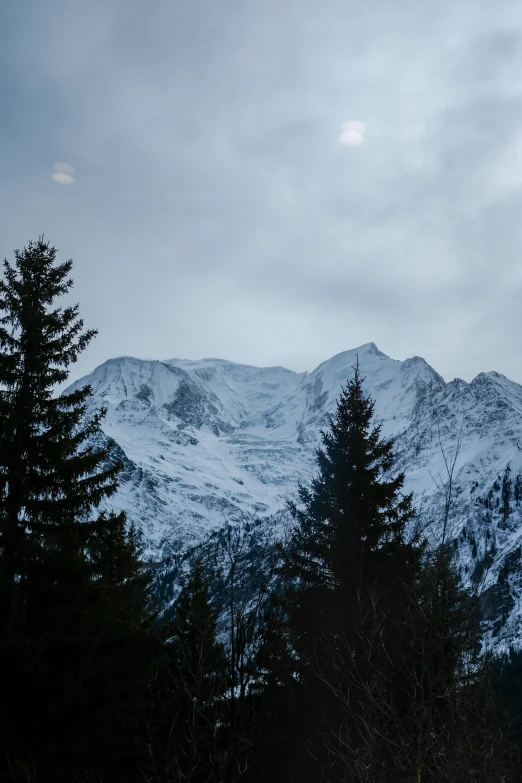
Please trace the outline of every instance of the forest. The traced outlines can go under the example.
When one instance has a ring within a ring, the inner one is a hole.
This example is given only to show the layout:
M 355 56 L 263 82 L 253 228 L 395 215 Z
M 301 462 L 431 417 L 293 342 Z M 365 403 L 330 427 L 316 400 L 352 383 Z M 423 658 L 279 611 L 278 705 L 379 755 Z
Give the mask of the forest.
M 57 250 L 41 237 L 5 261 L 0 286 L 0 645 L 2 685 L 0 699 L 0 780 L 48 783 L 59 781 L 149 783 L 467 783 L 510 783 L 521 778 L 522 655 L 515 649 L 497 658 L 483 645 L 479 596 L 463 587 L 453 561 L 455 550 L 447 530 L 451 488 L 441 517 L 439 544 L 430 548 L 417 523 L 416 498 L 404 492 L 404 475 L 394 469 L 394 443 L 383 436 L 357 363 L 345 384 L 316 454 L 316 474 L 288 507 L 294 522 L 285 535 L 258 553 L 252 545 L 256 530 L 228 524 L 215 536 L 212 550 L 194 547 L 172 607 L 164 611 L 167 586 L 158 581 L 142 557 L 139 532 L 110 506 L 122 466 L 97 439 L 106 410 L 89 413 L 90 387 L 59 396 L 54 391 L 98 332 L 85 328 L 77 305 L 63 305 L 73 285 L 71 261 L 58 262 Z M 502 488 L 505 508 L 512 495 L 508 476 Z M 515 481 L 517 503 L 522 488 Z

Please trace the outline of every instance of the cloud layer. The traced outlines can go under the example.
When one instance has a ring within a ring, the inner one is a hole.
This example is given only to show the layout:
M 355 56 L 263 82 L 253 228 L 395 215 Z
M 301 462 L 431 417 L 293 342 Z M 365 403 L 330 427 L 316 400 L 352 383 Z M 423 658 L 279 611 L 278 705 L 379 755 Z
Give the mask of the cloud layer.
M 76 375 L 113 355 L 215 357 L 308 370 L 333 353 L 370 341 L 395 358 L 421 354 L 446 377 L 465 377 L 494 368 L 522 382 L 519 364 L 521 325 L 522 89 L 514 75 L 522 71 L 522 5 L 477 0 L 470 4 L 377 0 L 359 6 L 340 0 L 267 0 L 217 5 L 209 0 L 144 4 L 135 0 L 94 0 L 82 11 L 64 0 L 50 0 L 41 7 L 23 0 L 7 8 L 0 31 L 0 87 L 6 109 L 0 129 L 0 148 L 6 152 L 0 191 L 4 206 L 0 248 L 3 257 L 43 232 L 74 263 L 75 290 L 86 325 L 99 327 L 99 336 L 73 370 Z

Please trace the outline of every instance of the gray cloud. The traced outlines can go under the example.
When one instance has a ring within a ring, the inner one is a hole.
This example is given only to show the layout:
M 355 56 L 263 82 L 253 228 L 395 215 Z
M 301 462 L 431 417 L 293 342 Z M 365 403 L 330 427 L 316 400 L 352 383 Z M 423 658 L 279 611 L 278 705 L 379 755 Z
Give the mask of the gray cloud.
M 6 119 L 0 127 L 2 161 L 0 251 L 4 257 L 42 232 L 75 262 L 75 292 L 87 325 L 97 325 L 101 334 L 77 367 L 78 374 L 119 353 L 158 358 L 217 356 L 257 364 L 282 364 L 297 370 L 311 369 L 331 354 L 371 340 L 397 359 L 420 353 L 448 379 L 494 368 L 522 382 L 518 357 L 522 184 L 522 93 L 515 78 L 522 68 L 522 9 L 506 1 L 495 7 L 485 0 L 464 6 L 455 3 L 373 0 L 369 3 L 257 0 L 216 4 L 207 0 L 145 4 L 132 0 L 50 1 L 40 8 L 25 0 L 9 6 L 0 36 L 0 91 Z M 349 119 L 366 123 L 365 143 L 351 148 L 338 143 L 341 124 Z M 74 188 L 57 187 L 50 177 L 55 161 L 65 161 L 76 170 Z

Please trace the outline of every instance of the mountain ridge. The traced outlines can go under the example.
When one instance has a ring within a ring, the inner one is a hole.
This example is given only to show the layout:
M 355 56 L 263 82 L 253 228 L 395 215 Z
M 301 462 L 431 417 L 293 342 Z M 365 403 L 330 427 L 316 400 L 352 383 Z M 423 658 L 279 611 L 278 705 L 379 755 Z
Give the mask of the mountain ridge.
M 107 405 L 108 411 L 101 429 L 124 456 L 125 468 L 118 494 L 111 500 L 113 507 L 124 509 L 141 531 L 147 557 L 158 562 L 204 539 L 227 520 L 235 522 L 251 517 L 273 518 L 282 514 L 288 500 L 295 498 L 298 482 L 307 483 L 315 473 L 314 454 L 343 385 L 350 379 L 357 356 L 366 391 L 374 398 L 376 420 L 382 422 L 382 434 L 395 439 L 396 469 L 406 472 L 406 491 L 413 491 L 426 535 L 435 543 L 440 525 L 441 497 L 434 478 L 445 475 L 444 457 L 453 454 L 460 438 L 450 536 L 458 543 L 459 566 L 465 581 L 471 581 L 482 560 L 486 563 L 485 589 L 493 589 L 506 562 L 511 563 L 509 618 L 502 624 L 503 639 L 522 637 L 518 609 L 522 587 L 518 578 L 519 560 L 513 555 L 522 542 L 522 519 L 515 503 L 506 523 L 485 511 L 483 499 L 510 462 L 513 476 L 522 469 L 522 386 L 494 371 L 479 374 L 469 383 L 457 377 L 448 383 L 421 357 L 393 360 L 371 342 L 330 357 L 310 372 L 299 373 L 282 367 L 263 368 L 216 359 L 144 360 L 126 356 L 108 360 L 66 389 L 64 393 L 90 382 L 93 392 L 92 406 Z

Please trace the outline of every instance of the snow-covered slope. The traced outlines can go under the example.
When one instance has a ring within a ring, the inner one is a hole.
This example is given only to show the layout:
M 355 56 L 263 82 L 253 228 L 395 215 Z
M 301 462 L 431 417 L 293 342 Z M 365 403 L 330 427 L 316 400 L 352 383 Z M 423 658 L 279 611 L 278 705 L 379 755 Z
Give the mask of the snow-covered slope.
M 494 490 L 487 510 L 482 501 L 509 462 L 513 479 L 522 467 L 522 387 L 495 372 L 482 373 L 470 383 L 457 379 L 448 384 L 421 357 L 395 361 L 379 351 L 373 342 L 334 356 L 309 373 L 295 373 L 280 367 L 258 368 L 217 359 L 148 361 L 125 357 L 107 361 L 88 376 L 74 383 L 69 389 L 89 383 L 94 392 L 94 405 L 106 404 L 108 412 L 103 424 L 104 433 L 116 442 L 125 465 L 119 493 L 111 505 L 124 508 L 143 533 L 148 556 L 155 561 L 202 538 L 221 524 L 251 516 L 271 516 L 283 508 L 287 499 L 294 496 L 299 480 L 307 482 L 314 472 L 314 450 L 342 387 L 352 375 L 357 355 L 367 391 L 375 400 L 376 417 L 383 422 L 383 434 L 396 438 L 397 467 L 406 472 L 408 490 L 414 490 L 421 523 L 434 541 L 439 533 L 443 503 L 437 484 L 446 478 L 444 458 L 452 458 L 460 432 L 461 447 L 456 466 L 457 477 L 450 529 L 457 543 L 463 575 L 470 580 L 482 578 L 487 589 L 484 598 L 485 614 L 491 616 L 491 627 L 504 644 L 522 637 L 522 581 L 519 574 L 522 519 L 514 502 L 505 522 L 495 507 L 498 490 Z

